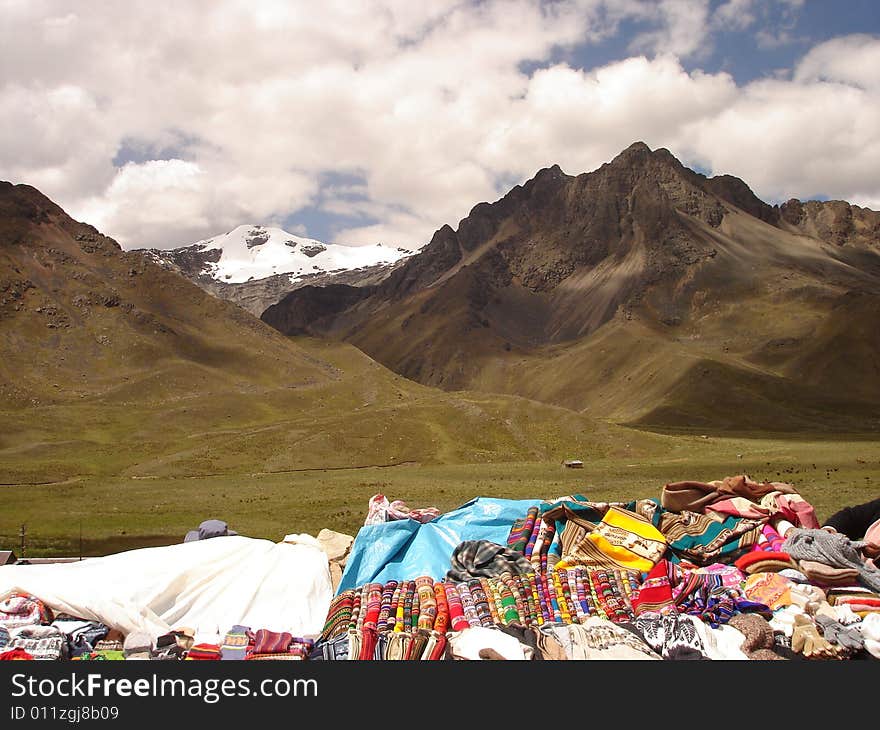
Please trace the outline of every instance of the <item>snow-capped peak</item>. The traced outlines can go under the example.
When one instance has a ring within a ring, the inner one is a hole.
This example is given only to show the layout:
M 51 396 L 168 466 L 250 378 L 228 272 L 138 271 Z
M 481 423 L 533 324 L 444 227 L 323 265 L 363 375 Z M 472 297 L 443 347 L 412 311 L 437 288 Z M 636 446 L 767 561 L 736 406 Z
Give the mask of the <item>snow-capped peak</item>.
M 390 247 L 380 244 L 373 246 L 351 246 L 339 244 L 328 244 L 296 235 L 278 228 L 247 224 L 239 226 L 227 233 L 205 239 L 187 247 L 187 250 L 203 252 L 219 250 L 221 255 L 206 263 L 202 272 L 218 281 L 236 283 L 282 274 L 290 274 L 292 282 L 306 275 L 356 269 L 379 264 L 390 264 L 412 253 L 404 249 Z

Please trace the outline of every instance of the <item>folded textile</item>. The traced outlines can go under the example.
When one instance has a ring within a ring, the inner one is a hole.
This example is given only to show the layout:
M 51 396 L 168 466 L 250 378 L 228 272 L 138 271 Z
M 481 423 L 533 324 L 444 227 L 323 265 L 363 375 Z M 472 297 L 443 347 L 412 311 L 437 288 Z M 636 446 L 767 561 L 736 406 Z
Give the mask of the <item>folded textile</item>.
M 23 649 L 17 648 L 4 651 L 0 654 L 0 661 L 9 660 L 33 660 L 36 658 Z
M 67 643 L 67 654 L 71 657 L 94 649 L 95 644 L 106 636 L 109 631 L 109 627 L 97 621 L 91 621 L 79 618 L 62 615 L 56 616 L 51 625 L 55 627 L 65 635 Z
M 789 568 L 779 571 L 779 574 L 797 583 L 810 583 L 809 579 L 801 570 Z
M 526 516 L 515 521 L 507 540 L 507 546 L 511 549 L 518 552 L 525 552 L 526 547 L 534 529 L 535 523 L 538 518 L 539 510 L 539 506 L 532 506 L 527 511 Z
M 127 660 L 147 660 L 151 658 L 153 647 L 152 637 L 148 633 L 141 631 L 135 631 L 128 634 L 125 639 L 123 646 L 123 651 L 124 655 Z
M 821 562 L 806 560 L 802 560 L 798 562 L 801 571 L 811 582 L 828 586 L 847 586 L 857 584 L 859 575 L 858 570 L 854 568 L 843 568 L 833 567 Z
M 559 639 L 571 660 L 658 660 L 662 658 L 641 637 L 617 624 L 597 617 L 590 617 L 582 624 L 573 624 L 562 626 L 553 626 L 552 629 Z
M 792 561 L 791 557 L 788 553 L 776 551 L 752 550 L 738 558 L 734 563 L 735 566 L 745 573 L 752 574 L 758 572 L 778 572 L 785 569 L 796 569 L 797 565 Z
M 435 507 L 429 507 L 410 509 L 403 500 L 389 501 L 384 494 L 375 494 L 369 499 L 368 510 L 364 525 L 380 524 L 385 522 L 406 519 L 412 519 L 421 523 L 430 522 L 442 513 Z
M 509 660 L 525 660 L 531 657 L 531 648 L 522 644 L 515 638 L 495 628 L 473 627 L 448 635 L 448 639 L 454 659 L 469 660 L 481 660 L 480 651 L 484 649 L 493 649 L 501 658 Z
M 216 644 L 202 643 L 196 643 L 188 651 L 184 660 L 221 660 L 221 655 L 220 646 Z
M 562 568 L 578 565 L 592 568 L 637 570 L 643 572 L 650 571 L 666 552 L 666 537 L 642 514 L 614 505 L 607 506 L 603 512 L 598 502 L 592 512 L 572 509 L 566 502 L 544 513 L 543 520 L 553 519 L 557 524 L 564 524 L 561 536 L 561 558 L 555 567 Z M 600 514 L 600 518 L 595 521 L 591 518 Z
M 774 610 L 792 604 L 790 592 L 794 584 L 786 578 L 776 573 L 758 573 L 749 576 L 746 580 L 743 587 L 743 593 L 749 600 L 758 602 Z
M 644 613 L 659 613 L 677 610 L 673 594 L 673 585 L 677 586 L 681 579 L 681 569 L 668 560 L 662 558 L 649 572 L 632 599 L 633 613 L 638 616 Z
M 24 650 L 36 660 L 47 660 L 54 661 L 65 657 L 67 642 L 65 635 L 53 626 L 35 625 L 27 625 L 10 632 L 9 648 Z
M 236 624 L 228 630 L 221 646 L 221 660 L 241 660 L 245 659 L 248 652 L 251 639 L 249 627 Z
M 705 565 L 713 562 L 734 560 L 757 544 L 761 535 L 762 522 L 729 516 L 720 521 L 710 516 L 692 511 L 683 511 L 678 513 L 671 511 L 662 511 L 655 523 L 666 539 L 670 552 L 680 560 L 687 560 L 699 565 Z
M 349 640 L 347 632 L 336 635 L 329 639 L 321 639 L 315 643 L 309 655 L 309 660 L 331 661 L 348 660 Z
M 872 564 L 866 562 L 859 551 L 864 543 L 851 540 L 843 534 L 829 532 L 822 529 L 805 529 L 795 528 L 788 531 L 782 548 L 799 561 L 809 561 L 823 563 L 835 568 L 853 568 L 857 570 L 859 582 L 869 588 L 876 591 L 880 590 L 880 571 Z
M 0 626 L 10 629 L 33 624 L 50 624 L 54 617 L 52 611 L 44 603 L 34 596 L 22 593 L 14 593 L 0 603 Z
M 864 617 L 859 627 L 861 632 L 865 648 L 874 658 L 880 659 L 880 614 L 871 614 Z
M 757 503 L 767 494 L 775 491 L 788 494 L 797 494 L 793 485 L 777 482 L 756 482 L 746 475 L 738 475 L 706 483 L 695 481 L 685 481 L 666 484 L 661 491 L 661 507 L 676 512 L 689 511 L 703 513 L 706 507 L 716 502 L 733 497 L 743 497 Z
M 649 646 L 664 659 L 687 660 L 697 660 L 708 659 L 702 639 L 695 625 L 700 620 L 693 617 L 676 613 L 669 614 L 643 614 L 634 619 L 632 623 Z
M 275 632 L 264 629 L 260 629 L 255 632 L 253 644 L 251 651 L 252 654 L 267 654 L 284 653 L 288 652 L 293 639 L 292 635 L 287 632 Z
M 461 542 L 453 552 L 451 560 L 451 567 L 447 572 L 447 579 L 454 581 L 465 581 L 474 577 L 498 577 L 505 573 L 520 575 L 534 571 L 533 564 L 521 554 L 501 545 L 484 540 L 470 540 Z

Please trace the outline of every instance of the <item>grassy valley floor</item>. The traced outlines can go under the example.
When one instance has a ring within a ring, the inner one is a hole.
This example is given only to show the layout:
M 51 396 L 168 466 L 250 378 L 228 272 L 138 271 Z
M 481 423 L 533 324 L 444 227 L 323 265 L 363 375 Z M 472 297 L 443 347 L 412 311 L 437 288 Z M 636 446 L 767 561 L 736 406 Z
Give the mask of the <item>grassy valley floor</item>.
M 688 479 L 709 480 L 744 472 L 759 480 L 779 480 L 791 483 L 815 506 L 820 521 L 839 508 L 876 498 L 880 492 L 880 442 L 864 440 L 788 440 L 659 435 L 621 429 L 617 438 L 652 444 L 640 450 L 641 456 L 614 455 L 590 458 L 574 452 L 566 456 L 585 459 L 585 469 L 565 469 L 560 462 L 530 461 L 443 465 L 411 463 L 387 467 L 316 469 L 278 473 L 255 472 L 214 474 L 209 476 L 75 476 L 61 483 L 0 485 L 0 549 L 20 550 L 19 528 L 26 524 L 26 550 L 28 556 L 71 555 L 102 555 L 134 548 L 180 542 L 184 534 L 207 518 L 221 518 L 241 534 L 278 541 L 291 532 L 315 534 L 324 527 L 354 535 L 363 522 L 369 497 L 378 492 L 414 507 L 435 506 L 446 512 L 477 496 L 513 498 L 549 498 L 578 492 L 595 501 L 658 497 L 666 482 Z

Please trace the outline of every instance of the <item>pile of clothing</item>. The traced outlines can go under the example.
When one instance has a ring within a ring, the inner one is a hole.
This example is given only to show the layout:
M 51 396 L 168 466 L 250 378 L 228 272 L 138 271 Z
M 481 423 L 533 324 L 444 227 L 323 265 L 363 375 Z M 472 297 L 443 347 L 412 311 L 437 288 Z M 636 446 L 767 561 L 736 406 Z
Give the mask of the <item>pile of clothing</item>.
M 471 659 L 880 659 L 880 573 L 863 550 L 865 543 L 820 527 L 812 506 L 789 483 L 756 481 L 742 475 L 711 482 L 680 482 L 664 485 L 659 498 L 610 503 L 593 502 L 580 494 L 526 504 L 511 500 L 476 500 L 460 509 L 474 508 L 474 514 L 444 521 L 445 514 L 424 525 L 425 535 L 376 532 L 376 524 L 358 533 L 346 572 L 310 658 L 330 660 Z M 483 515 L 492 515 L 486 526 L 487 539 L 473 539 Z M 456 537 L 462 539 L 438 562 L 436 552 Z M 504 539 L 500 539 L 498 515 L 507 516 Z M 371 561 L 362 561 L 362 551 L 371 551 Z M 446 564 L 445 574 L 438 574 L 437 564 Z
M 880 555 L 880 523 L 853 527 L 833 518 L 821 527 L 812 506 L 789 483 L 756 481 L 742 475 L 711 482 L 679 482 L 663 485 L 658 498 L 596 503 L 580 493 L 551 499 L 515 500 L 479 497 L 445 514 L 431 507 L 414 510 L 375 494 L 356 539 L 323 530 L 318 539 L 294 533 L 278 544 L 223 532 L 181 544 L 50 566 L 5 566 L 0 569 L 0 659 L 5 660 L 549 660 L 618 659 L 649 660 L 880 659 L 880 573 L 873 560 Z
M 232 626 L 221 643 L 196 642 L 194 630 L 185 626 L 154 638 L 147 632 L 135 630 L 126 635 L 101 623 L 63 614 L 56 615 L 41 601 L 33 596 L 16 593 L 0 603 L 0 660 L 58 660 L 91 661 L 124 660 L 306 660 L 314 645 L 313 639 L 294 637 L 289 632 L 275 632 L 264 629 L 253 630 L 241 625 Z

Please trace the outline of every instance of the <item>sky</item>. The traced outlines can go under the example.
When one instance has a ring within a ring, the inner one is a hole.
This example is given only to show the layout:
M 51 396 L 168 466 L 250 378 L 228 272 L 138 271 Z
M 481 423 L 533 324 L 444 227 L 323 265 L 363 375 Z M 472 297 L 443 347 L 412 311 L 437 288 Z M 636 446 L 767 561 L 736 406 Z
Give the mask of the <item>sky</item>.
M 246 223 L 272 225 L 327 242 L 422 247 L 444 223 L 454 227 L 480 201 L 493 201 L 553 163 L 572 175 L 594 170 L 636 140 L 668 149 L 683 163 L 708 175 L 729 174 L 743 178 L 764 201 L 842 199 L 880 211 L 880 3 L 873 0 L 432 0 L 429 4 L 407 0 L 150 0 L 0 0 L 0 179 L 35 186 L 77 219 L 92 224 L 127 248 L 182 246 Z

